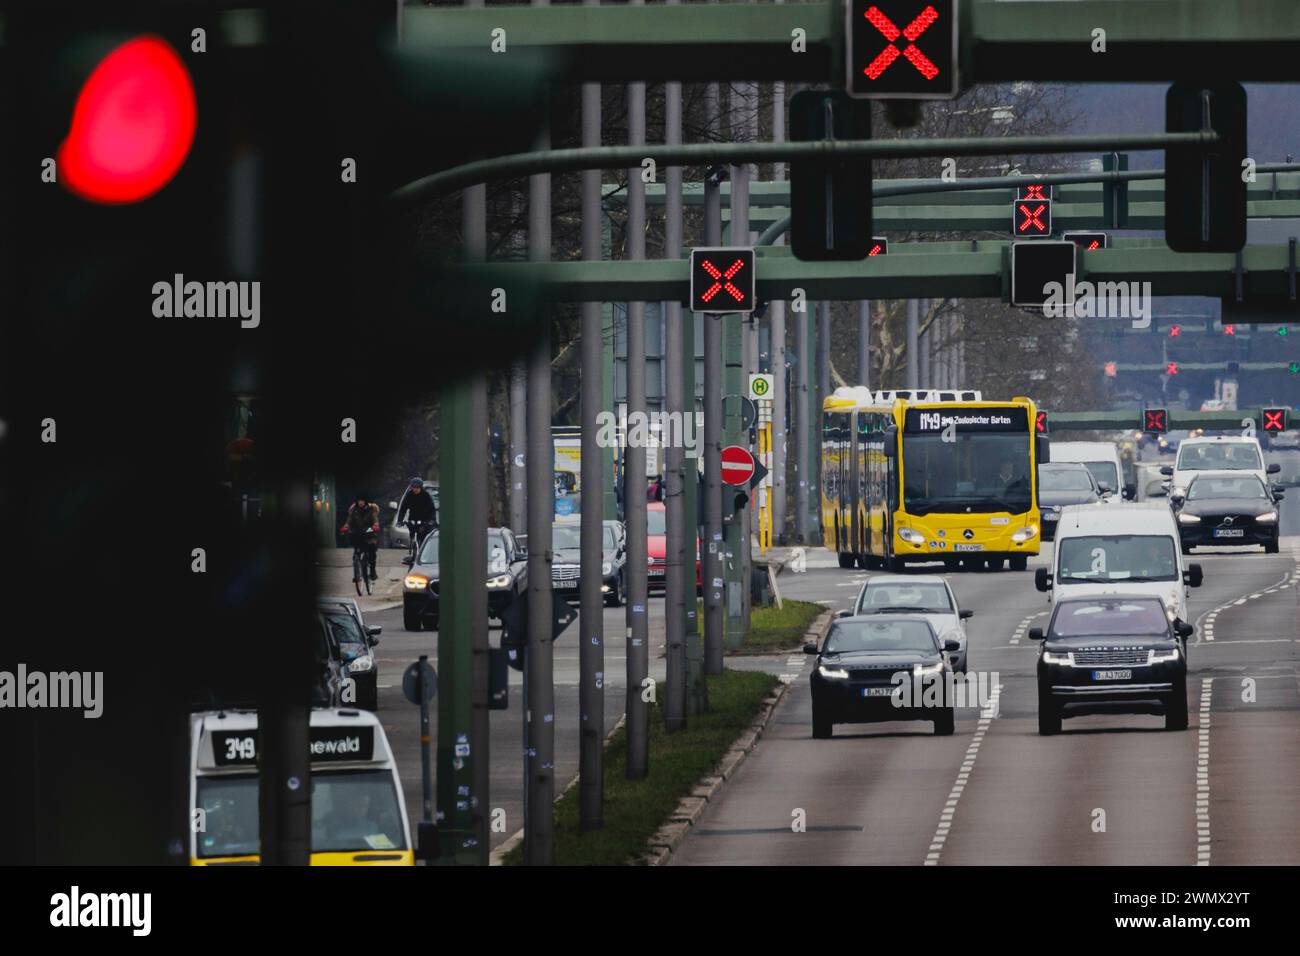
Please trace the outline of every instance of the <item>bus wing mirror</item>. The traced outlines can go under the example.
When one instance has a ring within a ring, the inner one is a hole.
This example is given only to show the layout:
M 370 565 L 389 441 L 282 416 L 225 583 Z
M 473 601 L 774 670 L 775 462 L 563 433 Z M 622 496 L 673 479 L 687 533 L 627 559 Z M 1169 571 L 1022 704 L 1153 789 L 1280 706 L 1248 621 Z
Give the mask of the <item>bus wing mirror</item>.
M 886 458 L 894 460 L 897 456 L 897 449 L 898 431 L 896 425 L 891 425 L 885 429 L 884 436 L 883 451 Z
M 1041 464 L 1050 462 L 1050 438 L 1044 435 L 1038 435 L 1035 444 L 1035 460 L 1037 464 Z

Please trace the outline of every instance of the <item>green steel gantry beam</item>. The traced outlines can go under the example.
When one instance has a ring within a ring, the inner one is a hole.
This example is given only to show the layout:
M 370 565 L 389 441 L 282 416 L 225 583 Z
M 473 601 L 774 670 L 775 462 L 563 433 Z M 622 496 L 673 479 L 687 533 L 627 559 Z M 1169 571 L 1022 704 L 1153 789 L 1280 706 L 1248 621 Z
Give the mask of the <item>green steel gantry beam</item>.
M 1128 409 L 1102 411 L 1054 412 L 1048 408 L 1049 434 L 1058 431 L 1085 430 L 1119 430 L 1140 431 L 1143 427 L 1143 409 Z M 1171 431 L 1198 428 L 1209 430 L 1240 430 L 1243 419 L 1252 419 L 1258 428 L 1262 431 L 1262 408 L 1247 408 L 1234 411 L 1193 411 L 1168 408 L 1168 426 Z
M 849 262 L 806 262 L 795 259 L 788 246 L 760 246 L 756 266 L 757 293 L 761 300 L 791 299 L 798 288 L 809 301 L 929 297 L 1006 298 L 1009 288 L 1009 241 L 974 240 L 891 245 L 890 255 Z M 675 260 L 530 263 L 502 262 L 457 267 L 466 280 L 491 287 L 539 288 L 537 293 L 553 301 L 687 301 L 689 290 L 688 261 Z M 1076 282 L 1150 282 L 1152 296 L 1193 295 L 1228 298 L 1236 294 L 1236 253 L 1174 253 L 1159 239 L 1119 239 L 1110 249 L 1079 252 Z M 1241 291 L 1244 300 L 1286 297 L 1288 288 L 1288 247 L 1279 245 L 1257 245 L 1242 249 Z
M 770 80 L 840 82 L 843 74 L 842 7 L 836 2 L 775 4 L 722 3 L 663 6 L 409 7 L 403 10 L 403 50 L 417 56 L 448 49 L 481 53 L 484 69 L 504 54 L 547 60 L 552 77 L 575 81 L 661 80 Z M 963 13 L 962 84 L 1025 80 L 1122 81 L 1189 79 L 1255 81 L 1290 81 L 1300 60 L 1300 4 L 1289 0 L 1045 0 L 1031 4 L 967 0 Z M 1094 29 L 1105 29 L 1105 53 L 1092 52 Z M 801 52 L 796 40 L 802 37 L 807 45 Z

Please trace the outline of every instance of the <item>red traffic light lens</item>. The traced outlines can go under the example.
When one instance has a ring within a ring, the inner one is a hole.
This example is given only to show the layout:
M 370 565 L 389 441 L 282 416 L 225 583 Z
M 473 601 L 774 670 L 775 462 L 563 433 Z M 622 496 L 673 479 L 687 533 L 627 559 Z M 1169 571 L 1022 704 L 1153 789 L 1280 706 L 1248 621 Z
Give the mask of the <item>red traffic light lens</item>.
M 58 178 L 69 190 L 86 199 L 107 204 L 133 203 L 152 196 L 172 179 L 186 159 L 195 137 L 197 109 L 191 75 L 174 49 L 158 36 L 143 36 L 117 47 L 99 63 L 83 86 L 75 106 L 69 133 L 57 154 Z

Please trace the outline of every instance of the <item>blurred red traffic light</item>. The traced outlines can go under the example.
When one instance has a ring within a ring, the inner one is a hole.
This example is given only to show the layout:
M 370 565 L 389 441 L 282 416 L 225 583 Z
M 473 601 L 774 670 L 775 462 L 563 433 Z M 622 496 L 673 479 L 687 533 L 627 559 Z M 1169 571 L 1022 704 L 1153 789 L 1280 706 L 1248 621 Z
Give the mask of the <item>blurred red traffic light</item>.
M 70 131 L 57 153 L 58 179 L 71 191 L 86 199 L 107 204 L 134 203 L 155 194 L 175 176 L 186 159 L 195 138 L 197 109 L 193 86 L 188 70 L 176 51 L 160 37 L 143 35 L 116 48 L 98 64 L 81 89 L 73 113 Z

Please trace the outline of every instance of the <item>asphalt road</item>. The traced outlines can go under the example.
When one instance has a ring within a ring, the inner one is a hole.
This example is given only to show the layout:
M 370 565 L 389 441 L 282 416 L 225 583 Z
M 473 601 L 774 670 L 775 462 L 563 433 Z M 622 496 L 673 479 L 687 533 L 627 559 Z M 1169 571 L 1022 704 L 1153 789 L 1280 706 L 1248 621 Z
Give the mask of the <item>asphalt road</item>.
M 1165 733 L 1162 716 L 1104 715 L 1068 719 L 1060 736 L 1039 737 L 1036 724 L 1035 645 L 1023 637 L 1024 628 L 1044 623 L 1047 598 L 1033 587 L 1033 568 L 1046 563 L 1051 547 L 1025 571 L 950 575 L 962 606 L 976 611 L 968 626 L 971 671 L 996 672 L 1001 689 L 995 708 L 960 710 L 954 737 L 934 737 L 929 724 L 901 722 L 836 726 L 832 740 L 812 740 L 808 662 L 804 664 L 761 741 L 673 857 L 672 864 L 1164 864 L 1300 864 L 1300 688 L 1299 528 L 1285 516 L 1280 554 L 1193 552 L 1204 569 L 1205 585 L 1191 591 L 1191 611 L 1199 626 L 1189 651 L 1190 728 Z M 845 608 L 869 573 L 836 569 L 823 550 L 806 575 L 782 578 L 783 594 Z

